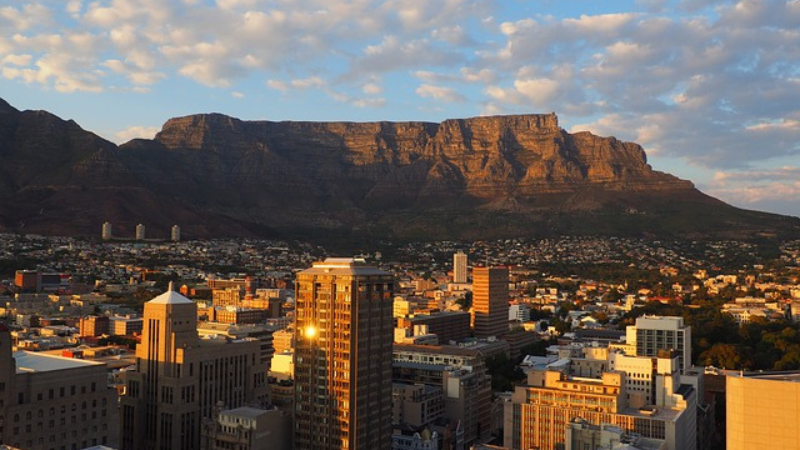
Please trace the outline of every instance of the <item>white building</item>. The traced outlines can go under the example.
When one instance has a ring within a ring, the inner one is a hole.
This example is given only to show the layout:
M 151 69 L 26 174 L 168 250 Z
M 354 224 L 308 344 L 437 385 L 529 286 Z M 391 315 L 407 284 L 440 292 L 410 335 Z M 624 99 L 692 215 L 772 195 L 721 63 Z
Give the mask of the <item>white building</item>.
M 102 226 L 101 236 L 102 240 L 111 240 L 113 236 L 112 233 L 112 227 L 111 223 L 107 222 L 104 222 Z
M 181 231 L 179 226 L 177 225 L 173 225 L 171 229 L 171 241 L 175 242 L 179 242 L 181 238 Z
M 135 239 L 138 240 L 144 240 L 145 238 L 145 227 L 143 224 L 139 224 L 136 226 L 135 233 Z
M 637 356 L 658 356 L 659 350 L 674 350 L 679 355 L 679 369 L 681 373 L 691 366 L 691 327 L 684 324 L 683 317 L 665 316 L 644 316 L 637 318 L 635 325 L 626 327 L 626 344 L 634 349 Z

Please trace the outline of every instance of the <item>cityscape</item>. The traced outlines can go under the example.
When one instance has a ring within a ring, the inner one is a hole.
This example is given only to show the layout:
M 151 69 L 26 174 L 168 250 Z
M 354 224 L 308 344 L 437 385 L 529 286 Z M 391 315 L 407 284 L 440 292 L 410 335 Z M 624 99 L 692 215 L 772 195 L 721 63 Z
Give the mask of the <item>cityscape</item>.
M 800 450 L 800 0 L 0 0 L 0 355 L 0 450 Z
M 391 243 L 347 257 L 328 254 L 324 246 L 298 241 L 243 239 L 183 242 L 175 231 L 166 239 L 147 239 L 143 231 L 127 238 L 112 236 L 106 223 L 96 238 L 0 235 L 2 325 L 2 446 L 11 449 L 390 449 L 394 450 L 539 449 L 739 449 L 763 447 L 764 432 L 769 434 L 771 448 L 796 448 L 797 398 L 800 381 L 800 241 L 748 243 L 584 237 L 466 242 Z

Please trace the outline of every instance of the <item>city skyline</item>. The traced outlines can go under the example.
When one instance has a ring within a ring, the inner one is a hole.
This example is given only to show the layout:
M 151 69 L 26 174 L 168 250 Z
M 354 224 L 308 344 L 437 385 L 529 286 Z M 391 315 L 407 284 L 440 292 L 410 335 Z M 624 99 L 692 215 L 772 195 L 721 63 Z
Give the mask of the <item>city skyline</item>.
M 359 2 L 274 2 L 254 0 L 156 0 L 73 2 L 28 1 L 2 7 L 0 21 L 10 31 L 0 41 L 0 87 L 6 100 L 19 109 L 46 109 L 116 142 L 153 135 L 169 117 L 216 111 L 246 120 L 418 120 L 431 121 L 491 114 L 556 112 L 567 131 L 585 130 L 643 144 L 655 168 L 695 182 L 701 190 L 740 207 L 800 215 L 799 121 L 796 56 L 800 5 L 797 1 L 745 0 L 738 2 L 644 0 L 612 2 L 529 2 L 453 0 L 426 2 L 363 1 Z

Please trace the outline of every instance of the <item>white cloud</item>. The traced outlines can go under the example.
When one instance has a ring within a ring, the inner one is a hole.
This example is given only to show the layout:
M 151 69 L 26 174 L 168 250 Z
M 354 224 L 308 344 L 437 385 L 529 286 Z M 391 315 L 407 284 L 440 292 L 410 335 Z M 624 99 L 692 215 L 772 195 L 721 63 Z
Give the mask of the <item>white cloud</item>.
M 366 94 L 372 95 L 376 95 L 381 93 L 383 92 L 383 88 L 379 85 L 374 83 L 368 83 L 363 86 L 362 91 Z
M 415 91 L 419 96 L 426 98 L 433 98 L 433 99 L 445 102 L 461 102 L 466 101 L 466 97 L 459 93 L 453 88 L 429 85 L 425 84 L 418 87 Z
M 114 134 L 117 143 L 124 143 L 136 138 L 151 139 L 159 132 L 159 128 L 155 127 L 141 126 L 132 126 Z

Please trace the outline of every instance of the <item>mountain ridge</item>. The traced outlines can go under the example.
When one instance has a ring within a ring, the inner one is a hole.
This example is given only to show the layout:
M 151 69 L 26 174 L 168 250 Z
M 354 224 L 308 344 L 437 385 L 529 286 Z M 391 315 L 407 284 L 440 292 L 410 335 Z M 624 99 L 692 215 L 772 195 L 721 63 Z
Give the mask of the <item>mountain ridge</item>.
M 800 230 L 800 219 L 742 210 L 700 193 L 691 182 L 652 169 L 641 145 L 585 132 L 569 133 L 559 127 L 555 113 L 449 119 L 442 122 L 364 122 L 246 121 L 216 113 L 191 115 L 169 119 L 153 139 L 135 139 L 118 146 L 46 112 L 18 111 L 0 99 L 0 156 L 11 162 L 0 170 L 0 230 L 98 235 L 101 222 L 109 221 L 126 234 L 139 222 L 165 237 L 171 224 L 180 224 L 187 237 L 205 238 L 214 236 L 355 237 L 411 239 L 478 239 L 559 234 L 666 234 L 735 236 L 782 235 Z M 694 215 L 704 212 L 714 215 L 698 220 Z

